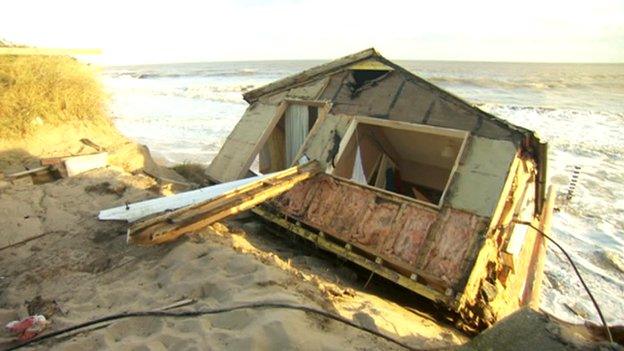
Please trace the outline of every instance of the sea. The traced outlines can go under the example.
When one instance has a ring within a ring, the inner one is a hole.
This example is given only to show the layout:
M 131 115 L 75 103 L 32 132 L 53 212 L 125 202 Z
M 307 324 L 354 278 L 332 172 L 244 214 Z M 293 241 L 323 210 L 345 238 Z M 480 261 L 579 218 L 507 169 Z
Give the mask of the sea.
M 550 144 L 548 171 L 550 182 L 558 186 L 557 212 L 554 217 L 552 235 L 570 254 L 597 300 L 608 322 L 624 325 L 624 64 L 495 63 L 482 62 L 396 61 L 400 65 L 484 110 L 518 125 L 534 130 Z M 254 62 L 216 62 L 104 67 L 103 82 L 111 98 L 111 110 L 116 126 L 127 136 L 146 145 L 163 162 L 170 165 L 185 162 L 209 164 L 247 107 L 241 93 L 325 62 L 321 61 L 258 61 Z M 562 253 L 551 244 L 548 249 L 541 309 L 559 318 L 578 323 L 588 319 L 599 324 L 599 318 L 588 296 Z

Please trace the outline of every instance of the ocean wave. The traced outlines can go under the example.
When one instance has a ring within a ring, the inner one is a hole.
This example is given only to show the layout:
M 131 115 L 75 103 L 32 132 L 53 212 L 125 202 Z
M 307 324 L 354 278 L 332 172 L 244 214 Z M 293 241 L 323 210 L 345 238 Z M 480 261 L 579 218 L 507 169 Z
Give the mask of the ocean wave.
M 213 85 L 192 86 L 183 88 L 161 91 L 159 95 L 165 95 L 205 100 L 228 103 L 245 104 L 245 102 L 242 97 L 243 93 L 252 89 L 256 86 L 252 84 L 244 84 L 240 85 L 229 85 L 225 86 Z
M 541 91 L 544 90 L 569 89 L 577 89 L 600 88 L 611 89 L 619 91 L 624 91 L 624 76 L 621 75 L 611 76 L 604 75 L 587 77 L 583 79 L 576 80 L 572 80 L 561 78 L 546 79 L 538 77 L 531 77 L 524 79 L 498 78 L 492 77 L 467 77 L 447 76 L 433 75 L 426 78 L 432 82 L 445 86 L 470 86 L 480 88 L 509 89 L 524 89 Z
M 126 77 L 138 79 L 152 79 L 175 78 L 198 77 L 232 77 L 239 76 L 243 77 L 256 75 L 260 73 L 259 69 L 251 68 L 240 68 L 242 69 L 228 70 L 205 69 L 187 70 L 123 70 L 107 72 L 106 74 L 112 77 L 117 78 Z

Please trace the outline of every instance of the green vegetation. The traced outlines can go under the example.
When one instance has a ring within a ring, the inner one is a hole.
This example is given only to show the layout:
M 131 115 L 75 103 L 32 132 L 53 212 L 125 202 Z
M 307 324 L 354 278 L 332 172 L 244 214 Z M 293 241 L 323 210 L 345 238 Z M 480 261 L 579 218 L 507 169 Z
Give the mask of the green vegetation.
M 0 60 L 0 138 L 12 138 L 26 136 L 42 125 L 58 125 L 75 122 L 89 123 L 106 121 L 106 101 L 104 92 L 91 67 L 85 65 L 70 57 L 62 56 L 17 56 L 1 55 Z

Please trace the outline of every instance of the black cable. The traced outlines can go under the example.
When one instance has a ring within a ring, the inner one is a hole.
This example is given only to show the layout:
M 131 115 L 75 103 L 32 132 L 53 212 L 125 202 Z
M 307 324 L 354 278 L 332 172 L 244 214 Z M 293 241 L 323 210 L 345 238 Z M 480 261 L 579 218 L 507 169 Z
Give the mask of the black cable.
M 530 227 L 538 232 L 547 239 L 560 249 L 567 259 L 571 265 L 574 271 L 579 279 L 585 290 L 588 294 L 603 324 L 606 334 L 610 342 L 613 343 L 613 338 L 607 323 L 597 302 L 581 275 L 576 265 L 565 249 L 558 243 L 548 235 L 546 234 L 540 229 L 536 227 L 530 222 L 514 220 L 515 223 L 529 226 Z
M 416 351 L 431 351 L 435 350 L 448 349 L 448 347 L 423 349 L 417 349 L 410 346 L 380 332 L 357 324 L 350 320 L 345 318 L 322 310 L 307 306 L 275 302 L 258 302 L 229 307 L 176 312 L 157 310 L 129 312 L 124 312 L 95 319 L 42 335 L 34 338 L 26 342 L 10 347 L 4 351 L 14 350 L 37 343 L 41 341 L 104 322 L 133 317 L 145 317 L 149 316 L 164 317 L 190 317 L 229 312 L 242 309 L 261 308 L 280 308 L 298 310 L 317 314 L 343 323 L 358 329 L 372 334 L 409 350 Z

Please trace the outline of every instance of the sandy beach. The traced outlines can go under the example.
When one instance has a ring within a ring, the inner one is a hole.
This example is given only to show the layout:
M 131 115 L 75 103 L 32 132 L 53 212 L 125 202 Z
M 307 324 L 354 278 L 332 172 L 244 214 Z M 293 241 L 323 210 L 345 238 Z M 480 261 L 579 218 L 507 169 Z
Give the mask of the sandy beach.
M 284 302 L 321 308 L 380 331 L 414 347 L 435 347 L 455 345 L 467 341 L 466 336 L 401 306 L 391 298 L 379 297 L 392 294 L 393 286 L 379 282 L 364 290 L 353 268 L 313 248 L 270 233 L 264 225 L 251 216 L 216 224 L 201 232 L 171 244 L 154 247 L 139 247 L 126 244 L 126 223 L 97 221 L 97 213 L 102 209 L 158 196 L 155 180 L 143 174 L 133 175 L 118 167 L 113 166 L 45 184 L 7 187 L 0 194 L 0 224 L 3 234 L 3 247 L 10 244 L 4 237 L 14 242 L 35 232 L 43 236 L 22 244 L 3 249 L 0 264 L 3 268 L 0 280 L 0 320 L 9 321 L 28 315 L 27 304 L 38 296 L 55 301 L 56 305 L 50 318 L 52 330 L 118 312 L 158 309 L 184 299 L 194 299 L 195 303 L 182 309 L 225 307 L 250 302 Z M 403 349 L 398 346 L 343 324 L 300 311 L 273 309 L 240 310 L 212 316 L 180 318 L 134 318 L 117 321 L 104 328 L 41 343 L 34 348 L 74 350 L 95 349 L 157 350 L 172 349 L 279 349 L 342 350 Z M 8 346 L 13 338 L 3 334 L 0 345 Z

